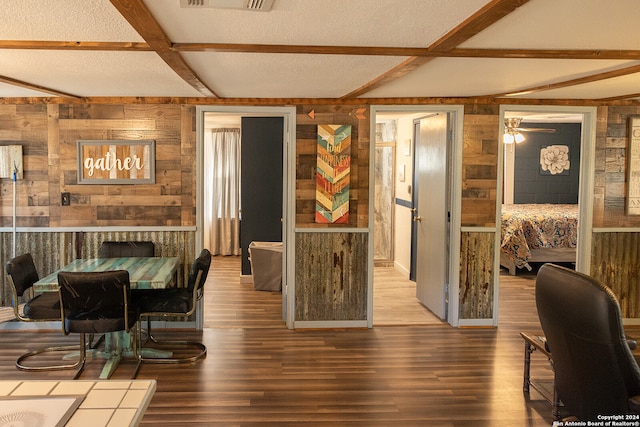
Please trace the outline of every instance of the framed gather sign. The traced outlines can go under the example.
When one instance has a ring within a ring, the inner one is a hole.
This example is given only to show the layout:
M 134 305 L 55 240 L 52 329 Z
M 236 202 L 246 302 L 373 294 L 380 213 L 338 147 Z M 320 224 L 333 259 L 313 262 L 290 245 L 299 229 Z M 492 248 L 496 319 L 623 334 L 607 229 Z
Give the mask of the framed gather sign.
M 78 184 L 155 184 L 155 140 L 138 140 L 134 141 L 124 140 L 77 140 L 78 164 Z

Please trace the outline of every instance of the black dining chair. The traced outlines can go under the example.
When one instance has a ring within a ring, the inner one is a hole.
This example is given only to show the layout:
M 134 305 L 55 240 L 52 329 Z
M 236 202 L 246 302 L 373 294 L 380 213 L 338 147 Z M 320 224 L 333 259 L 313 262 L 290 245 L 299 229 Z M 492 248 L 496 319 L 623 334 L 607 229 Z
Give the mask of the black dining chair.
M 151 241 L 102 241 L 99 251 L 99 258 L 110 258 L 133 257 L 151 257 L 155 256 L 155 244 Z M 104 341 L 104 335 L 101 335 L 93 345 L 94 347 Z M 138 290 L 133 290 L 134 294 Z
M 12 304 L 16 318 L 24 322 L 57 322 L 61 321 L 60 303 L 58 294 L 54 292 L 47 292 L 36 295 L 33 289 L 33 284 L 40 279 L 31 254 L 27 253 L 11 258 L 6 264 L 6 269 L 12 296 Z M 37 365 L 27 365 L 23 363 L 29 358 L 47 352 L 54 352 L 78 350 L 78 345 L 71 346 L 54 346 L 31 350 L 20 356 L 15 363 L 18 369 L 26 371 L 37 371 L 71 369 L 75 368 L 75 364 Z M 20 310 L 19 296 L 23 298 L 24 302 L 22 310 Z
M 62 327 L 64 334 L 75 333 L 80 334 L 80 357 L 75 366 L 78 370 L 74 379 L 80 376 L 86 364 L 86 334 L 104 333 L 121 331 L 132 332 L 132 339 L 133 353 L 137 363 L 132 379 L 136 377 L 140 364 L 140 359 L 138 351 L 139 344 L 138 340 L 140 335 L 137 329 L 138 315 L 137 308 L 130 303 L 130 284 L 129 273 L 125 270 L 113 270 L 101 272 L 66 272 L 62 271 L 58 273 L 59 290 L 62 318 Z
M 158 358 L 141 356 L 143 363 L 184 363 L 193 362 L 205 357 L 207 349 L 205 345 L 196 341 L 159 341 L 153 335 L 151 329 L 151 317 L 188 319 L 191 315 L 195 313 L 198 302 L 203 296 L 204 286 L 211 263 L 211 254 L 207 249 L 203 249 L 198 257 L 191 266 L 188 279 L 187 287 L 152 290 L 143 294 L 136 302 L 140 311 L 140 319 L 146 318 L 147 324 L 148 338 L 156 346 L 174 348 L 195 348 L 199 352 L 195 355 L 186 357 Z
M 155 244 L 151 241 L 103 241 L 100 248 L 99 253 L 99 258 L 139 257 L 151 257 L 155 256 Z

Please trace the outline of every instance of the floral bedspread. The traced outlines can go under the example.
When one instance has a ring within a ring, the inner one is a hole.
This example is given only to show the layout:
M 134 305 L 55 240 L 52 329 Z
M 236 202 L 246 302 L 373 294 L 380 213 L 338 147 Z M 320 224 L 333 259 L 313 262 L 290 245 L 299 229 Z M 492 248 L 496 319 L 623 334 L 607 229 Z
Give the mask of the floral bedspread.
M 515 205 L 502 205 L 501 240 L 501 252 L 513 260 L 517 267 L 531 269 L 528 263 L 531 257 L 531 249 L 544 248 L 575 248 L 577 244 L 577 238 L 578 204 L 515 204 Z

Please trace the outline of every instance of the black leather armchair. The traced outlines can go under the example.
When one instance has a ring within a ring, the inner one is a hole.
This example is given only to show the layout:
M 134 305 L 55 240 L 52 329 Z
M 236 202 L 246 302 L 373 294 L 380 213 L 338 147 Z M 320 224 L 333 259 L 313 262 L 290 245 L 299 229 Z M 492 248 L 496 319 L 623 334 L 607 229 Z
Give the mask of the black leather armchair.
M 610 289 L 591 277 L 566 268 L 551 264 L 545 264 L 539 270 L 536 281 L 536 304 L 542 328 L 547 340 L 555 373 L 555 382 L 558 395 L 568 413 L 583 421 L 596 420 L 598 416 L 637 413 L 640 407 L 636 396 L 640 396 L 640 369 L 630 349 L 624 333 L 618 301 Z
M 137 329 L 138 313 L 137 308 L 129 303 L 130 299 L 130 285 L 129 274 L 125 269 L 100 272 L 58 272 L 59 294 L 62 317 L 62 328 L 65 335 L 72 333 L 80 333 L 80 357 L 76 365 L 78 369 L 74 379 L 80 376 L 85 366 L 86 360 L 86 334 L 104 333 L 122 331 L 133 331 L 133 351 L 137 364 L 133 377 L 137 374 L 140 363 L 138 348 L 139 333 Z

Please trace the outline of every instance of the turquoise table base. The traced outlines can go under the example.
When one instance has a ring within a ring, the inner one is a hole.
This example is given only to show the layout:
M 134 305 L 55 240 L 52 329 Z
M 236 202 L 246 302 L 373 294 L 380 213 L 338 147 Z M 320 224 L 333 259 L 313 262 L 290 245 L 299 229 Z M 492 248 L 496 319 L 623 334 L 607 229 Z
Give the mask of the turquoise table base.
M 132 338 L 130 334 L 123 331 L 111 333 L 105 334 L 105 350 L 99 350 L 95 349 L 86 351 L 86 356 L 87 360 L 106 360 L 100 375 L 99 379 L 109 379 L 115 371 L 123 358 L 129 358 L 136 359 L 131 344 Z M 170 351 L 148 348 L 143 348 L 138 350 L 143 357 L 162 358 L 169 358 L 174 354 Z M 80 353 L 77 351 L 66 354 L 63 358 L 64 360 L 80 358 Z

